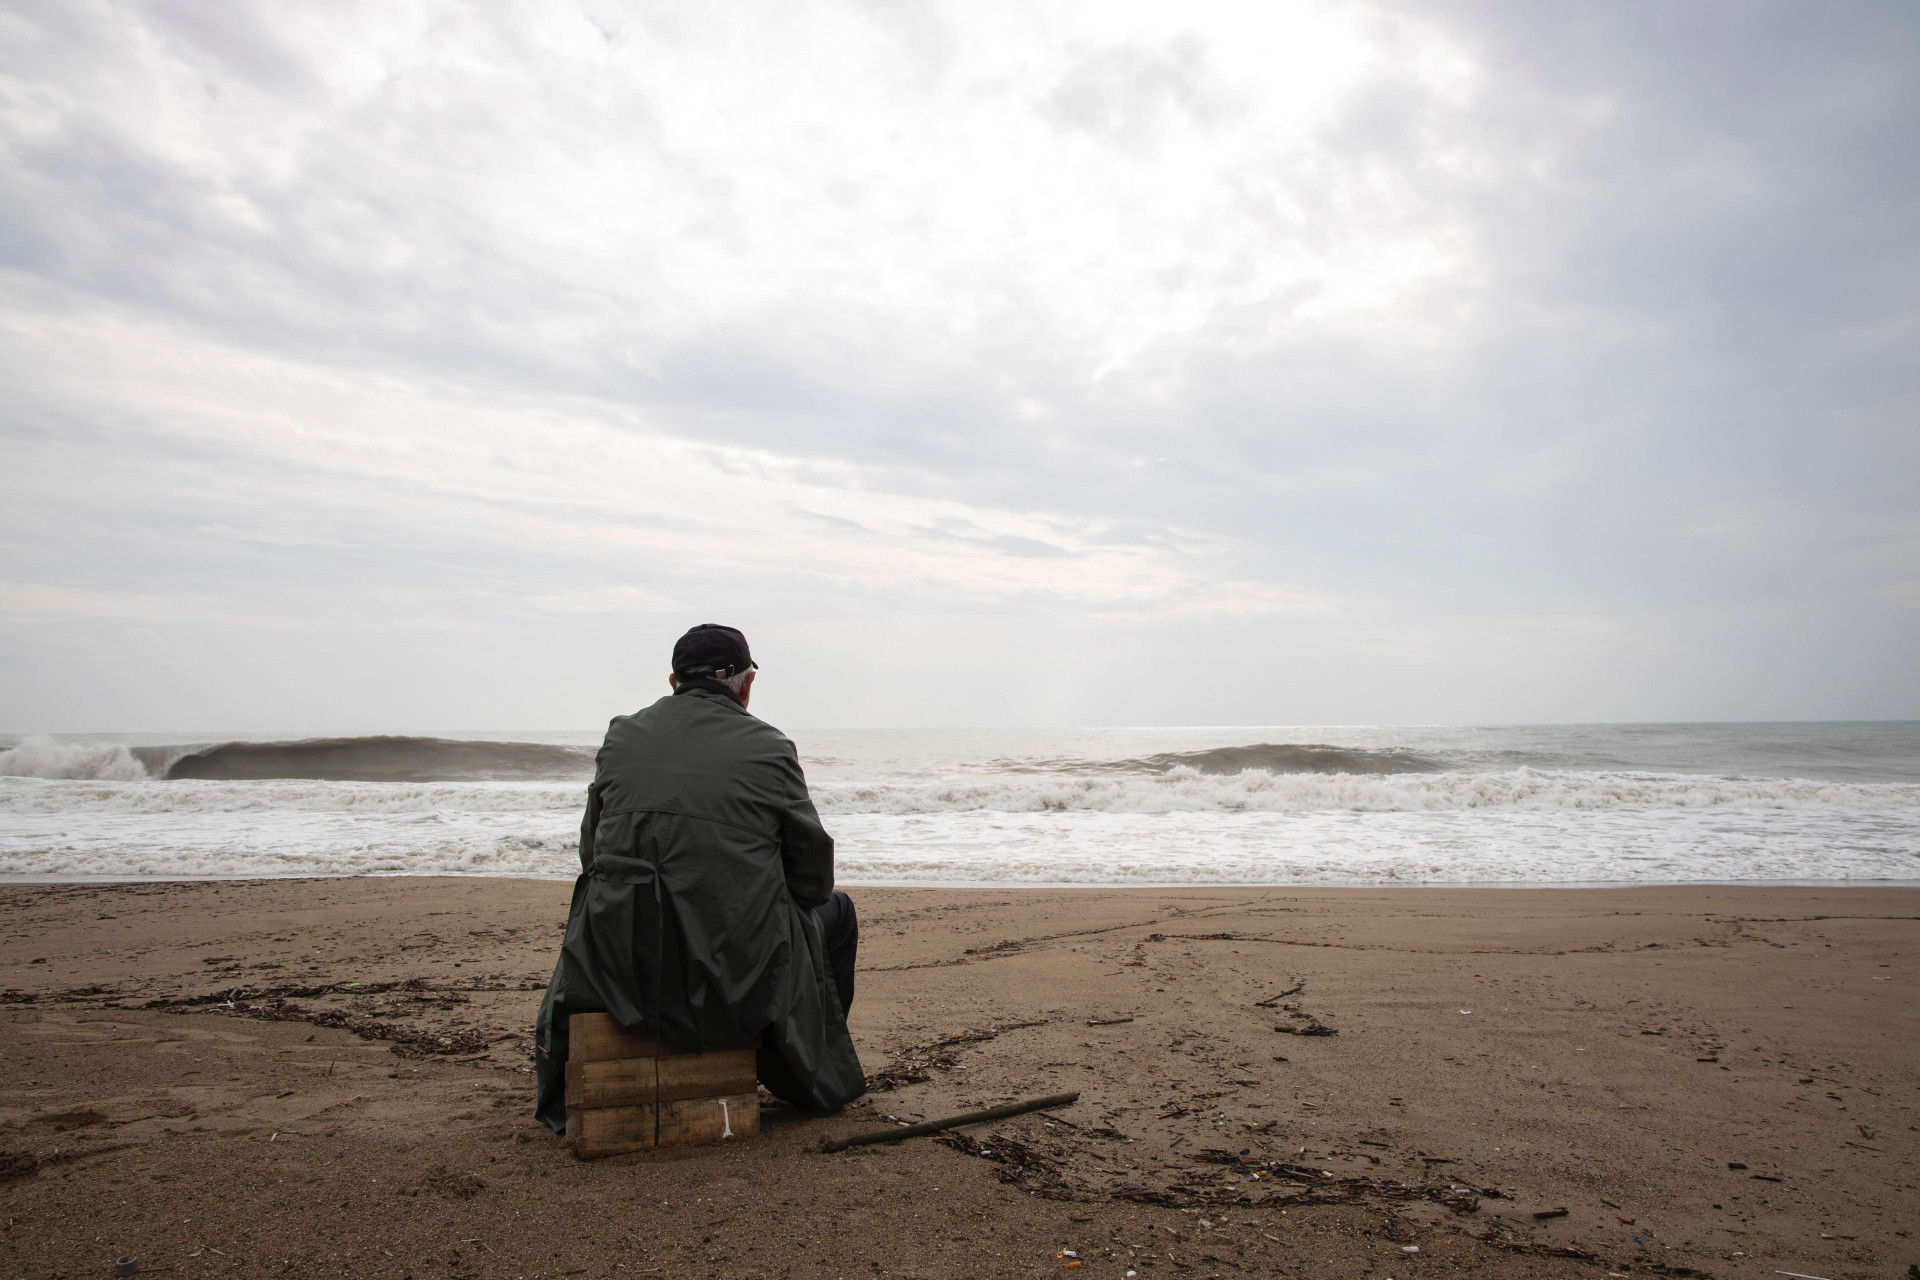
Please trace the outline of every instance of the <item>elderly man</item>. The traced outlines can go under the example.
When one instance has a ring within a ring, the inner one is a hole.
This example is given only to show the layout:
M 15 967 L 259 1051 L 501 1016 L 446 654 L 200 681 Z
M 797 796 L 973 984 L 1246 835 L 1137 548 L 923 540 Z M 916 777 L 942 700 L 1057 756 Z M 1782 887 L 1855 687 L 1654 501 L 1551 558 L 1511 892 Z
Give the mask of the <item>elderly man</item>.
M 565 1131 L 564 1073 L 569 1015 L 597 1010 L 681 1053 L 755 1044 L 759 1080 L 775 1095 L 795 1105 L 832 1111 L 861 1096 L 866 1084 L 844 1020 L 853 996 L 857 922 L 849 897 L 834 889 L 834 843 L 819 821 L 791 740 L 747 711 L 757 668 L 741 631 L 705 623 L 688 631 L 674 646 L 669 696 L 630 716 L 614 718 L 598 755 L 581 832 L 582 875 L 576 881 L 564 943 L 536 1024 L 537 1116 L 560 1133 Z

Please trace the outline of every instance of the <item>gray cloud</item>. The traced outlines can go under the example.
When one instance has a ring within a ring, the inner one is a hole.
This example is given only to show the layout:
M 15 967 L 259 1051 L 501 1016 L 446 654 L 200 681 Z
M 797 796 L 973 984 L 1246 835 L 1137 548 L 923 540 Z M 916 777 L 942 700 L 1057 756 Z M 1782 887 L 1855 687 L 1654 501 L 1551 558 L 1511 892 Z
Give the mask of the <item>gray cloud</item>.
M 417 639 L 369 638 L 356 670 L 432 671 L 436 627 L 464 628 L 497 668 L 525 669 L 558 633 L 600 673 L 637 624 L 563 622 L 536 602 L 632 586 L 642 626 L 670 632 L 676 607 L 750 608 L 795 644 L 831 645 L 835 617 L 933 636 L 935 681 L 880 719 L 1361 719 L 1920 715 L 1920 393 L 1915 374 L 1920 20 L 1910 6 L 1432 4 L 1356 8 L 1344 25 L 1255 32 L 1253 10 L 1141 28 L 932 7 L 767 12 L 734 49 L 689 9 L 395 19 L 375 10 L 302 20 L 260 5 L 23 9 L 0 104 L 0 264 L 4 264 L 8 578 L 30 587 L 6 616 L 0 680 L 35 728 L 116 724 L 86 665 L 142 651 L 111 602 L 166 596 L 171 613 L 140 626 L 234 633 L 235 618 L 349 638 L 385 618 Z M 968 675 L 985 627 L 1038 628 L 1111 668 L 1112 682 L 1030 703 Z M 593 683 L 511 676 L 496 723 L 592 719 Z M 772 469 L 809 495 L 710 516 L 680 492 Z M 1201 655 L 1268 658 L 1267 672 L 1232 697 L 1156 686 Z M 118 346 L 60 326 L 116 326 L 179 382 L 79 359 Z M 407 714 L 448 725 L 469 714 L 445 678 L 427 674 Z M 464 455 L 455 405 L 515 405 L 530 427 L 490 426 Z M 625 471 L 594 477 L 584 442 L 603 429 L 641 441 Z M 521 498 L 500 477 L 538 472 L 540 431 L 579 467 Z M 260 656 L 230 715 L 286 697 L 275 659 Z M 831 661 L 791 702 L 816 724 L 837 718 Z M 243 389 L 282 366 L 312 373 L 284 408 Z M 110 690 L 148 724 L 187 714 L 128 683 Z M 408 426 L 407 394 L 447 416 L 433 430 Z M 316 705 L 362 707 L 343 676 Z M 566 485 L 620 484 L 632 509 Z

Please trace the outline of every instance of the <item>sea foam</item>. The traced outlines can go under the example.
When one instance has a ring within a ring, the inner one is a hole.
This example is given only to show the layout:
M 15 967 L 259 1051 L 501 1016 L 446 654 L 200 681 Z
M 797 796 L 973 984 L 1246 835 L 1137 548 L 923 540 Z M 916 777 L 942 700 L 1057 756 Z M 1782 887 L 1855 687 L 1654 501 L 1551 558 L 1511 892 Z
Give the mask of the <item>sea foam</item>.
M 1639 774 L 1555 774 L 1522 769 L 1499 774 L 1369 776 L 1169 773 L 1155 778 L 979 778 L 966 783 L 823 783 L 814 794 L 838 844 L 839 877 L 847 883 L 1030 884 L 1264 884 L 1672 882 L 1694 880 L 1920 880 L 1920 786 Z M 585 787 L 551 783 L 414 783 L 68 781 L 0 778 L 0 876 L 266 876 L 448 874 L 565 877 L 578 873 L 577 834 Z
M 148 778 L 148 771 L 126 746 L 115 743 L 59 741 L 43 736 L 29 737 L 12 748 L 0 750 L 0 777 L 19 777 L 49 779 L 91 779 L 124 781 Z
M 1559 773 L 1523 768 L 1495 773 L 1366 775 L 1273 773 L 1254 769 L 1230 775 L 1207 775 L 1186 767 L 1155 776 L 988 778 L 876 784 L 828 783 L 814 788 L 821 812 L 909 814 L 988 810 L 1012 813 L 1085 811 L 1114 813 L 1375 811 L 1424 812 L 1495 808 L 1584 809 L 1752 806 L 1766 808 L 1882 808 L 1920 805 L 1920 785 L 1831 783 L 1808 780 L 1635 773 Z
M 1881 725 L 947 731 L 823 735 L 801 745 L 814 797 L 837 844 L 837 876 L 848 884 L 1243 885 L 1854 881 L 1920 883 L 1920 726 Z M 599 734 L 557 732 L 540 741 L 407 737 L 120 744 L 31 739 L 1 753 L 0 875 L 43 877 L 440 874 L 568 877 L 578 873 L 578 826 Z
M 1706 809 L 1721 808 L 1870 810 L 1920 808 L 1920 783 L 1859 784 L 1807 780 L 1634 773 L 1557 773 L 1523 768 L 1506 772 L 1390 775 L 1271 774 L 1259 770 L 1224 776 L 1179 769 L 1152 777 L 995 777 L 917 782 L 826 782 L 813 785 L 812 796 L 822 814 L 1068 813 L 1425 812 L 1489 809 Z M 155 781 L 134 774 L 126 783 L 87 778 L 50 785 L 0 777 L 0 813 L 166 812 L 197 813 L 274 810 L 349 813 L 526 812 L 565 810 L 577 814 L 584 799 L 585 783 L 365 783 L 281 779 L 239 782 Z

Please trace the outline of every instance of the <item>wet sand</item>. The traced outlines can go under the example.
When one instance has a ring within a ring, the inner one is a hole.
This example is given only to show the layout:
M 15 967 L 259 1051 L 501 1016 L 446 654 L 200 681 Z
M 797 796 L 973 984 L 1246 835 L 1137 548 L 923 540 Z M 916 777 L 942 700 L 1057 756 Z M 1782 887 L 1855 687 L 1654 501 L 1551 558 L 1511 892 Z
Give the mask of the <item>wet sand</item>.
M 757 1139 L 578 1163 L 530 1114 L 529 1030 L 568 906 L 567 884 L 471 878 L 1 886 L 0 1277 L 107 1275 L 125 1253 L 177 1280 L 198 1276 L 1154 1276 L 1483 1277 L 1636 1275 L 1898 1277 L 1919 1261 L 1920 892 L 1893 889 L 1397 890 L 856 890 L 864 936 L 853 1032 L 876 1092 L 838 1117 L 769 1108 Z M 1073 1088 L 1078 1105 L 932 1140 L 822 1155 L 822 1138 Z

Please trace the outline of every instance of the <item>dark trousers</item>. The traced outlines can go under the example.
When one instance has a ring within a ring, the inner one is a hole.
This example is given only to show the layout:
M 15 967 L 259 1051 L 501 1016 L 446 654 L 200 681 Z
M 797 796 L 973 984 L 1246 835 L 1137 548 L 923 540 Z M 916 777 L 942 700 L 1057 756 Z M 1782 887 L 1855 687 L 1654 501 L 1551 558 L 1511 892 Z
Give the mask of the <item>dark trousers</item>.
M 845 1011 L 850 1011 L 855 991 L 855 972 L 859 930 L 856 912 L 850 897 L 843 891 L 835 890 L 827 903 L 817 910 L 827 951 L 827 965 Z

